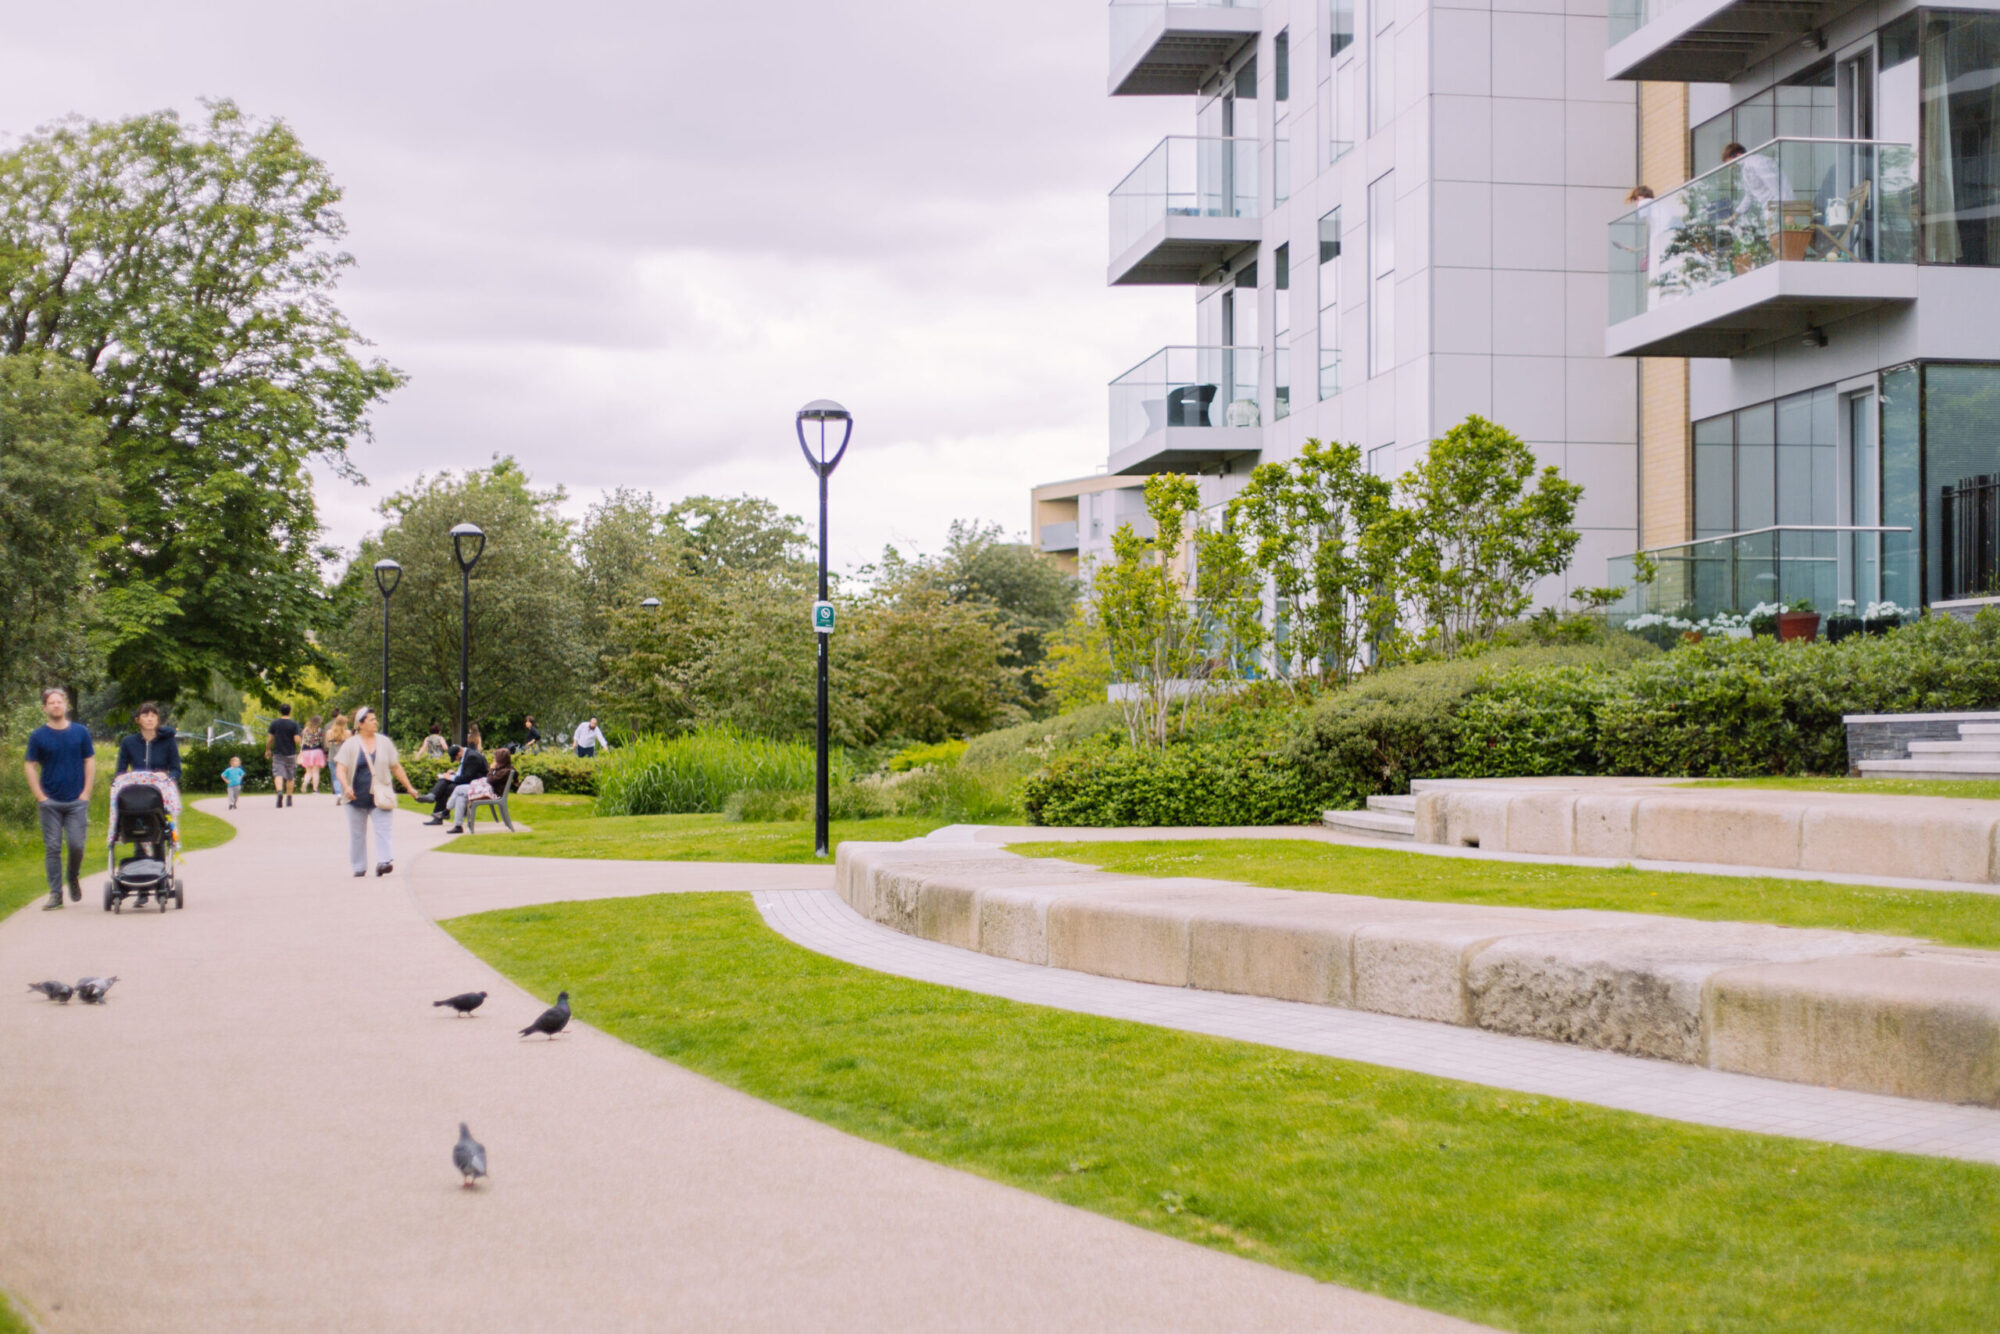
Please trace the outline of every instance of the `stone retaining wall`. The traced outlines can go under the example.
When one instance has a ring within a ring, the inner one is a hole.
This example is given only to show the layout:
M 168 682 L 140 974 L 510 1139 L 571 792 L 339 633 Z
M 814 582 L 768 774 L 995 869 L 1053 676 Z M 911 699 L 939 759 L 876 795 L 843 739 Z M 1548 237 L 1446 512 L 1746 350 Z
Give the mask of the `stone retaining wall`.
M 1896 760 L 1910 758 L 1909 743 L 1913 741 L 1957 741 L 1961 739 L 1959 724 L 1963 722 L 2000 723 L 2000 712 L 1977 711 L 1843 716 L 1850 773 L 1863 760 Z
M 837 854 L 837 891 L 863 916 L 915 936 L 1018 961 L 1152 983 L 1263 996 L 1457 1024 L 1732 1071 L 1933 1100 L 2000 1106 L 2000 954 L 1939 948 L 1900 938 L 1601 912 L 1496 908 L 1266 889 L 1220 881 L 1119 876 L 1055 859 L 1024 859 L 990 847 L 917 842 L 898 844 L 844 843 Z

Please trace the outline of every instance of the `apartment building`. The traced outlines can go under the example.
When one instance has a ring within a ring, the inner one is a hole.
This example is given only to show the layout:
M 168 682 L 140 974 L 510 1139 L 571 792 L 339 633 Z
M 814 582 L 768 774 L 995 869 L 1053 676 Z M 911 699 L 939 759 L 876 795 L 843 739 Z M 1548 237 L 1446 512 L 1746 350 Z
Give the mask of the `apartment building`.
M 1110 6 L 1110 95 L 1163 98 L 1180 122 L 1110 193 L 1109 284 L 1184 286 L 1193 306 L 1187 344 L 1133 351 L 1133 365 L 1110 380 L 1109 438 L 1101 472 L 1035 488 L 1031 516 L 1038 545 L 1072 559 L 1102 555 L 1117 524 L 1144 514 L 1137 487 L 1162 470 L 1199 475 L 1206 505 L 1222 505 L 1259 461 L 1291 458 L 1309 436 L 1360 444 L 1372 471 L 1394 476 L 1467 413 L 1502 422 L 1584 489 L 1574 584 L 1602 584 L 1607 563 L 1639 545 L 1639 364 L 1606 351 L 1612 262 L 1607 237 L 1638 177 L 1638 85 L 1605 77 L 1609 14 L 1598 0 L 1276 0 L 1115 0 Z M 1553 581 L 1540 597 L 1559 602 L 1568 590 Z
M 1843 600 L 1917 605 L 1993 590 L 2000 564 L 2000 192 L 2000 11 L 1888 3 L 1740 0 L 1614 0 L 1605 75 L 1640 88 L 1642 173 L 1657 197 L 1612 225 L 1606 242 L 1612 301 L 1605 351 L 1641 365 L 1641 543 L 1659 563 L 1659 578 L 1641 590 L 1636 609 L 1708 613 L 1806 597 L 1824 612 Z M 1616 561 L 1614 579 L 1630 579 L 1633 563 Z

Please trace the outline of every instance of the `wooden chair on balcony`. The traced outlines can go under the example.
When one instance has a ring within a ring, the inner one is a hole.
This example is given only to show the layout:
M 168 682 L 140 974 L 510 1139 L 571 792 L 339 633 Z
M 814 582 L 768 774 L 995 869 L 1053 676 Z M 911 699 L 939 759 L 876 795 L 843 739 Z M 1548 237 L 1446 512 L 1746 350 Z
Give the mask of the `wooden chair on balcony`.
M 1838 258 L 1853 261 L 1861 260 L 1855 249 L 1866 235 L 1863 228 L 1872 192 L 1872 181 L 1862 180 L 1845 197 L 1846 217 L 1844 223 L 1833 227 L 1821 222 L 1813 227 L 1814 246 L 1821 251 L 1819 258 Z

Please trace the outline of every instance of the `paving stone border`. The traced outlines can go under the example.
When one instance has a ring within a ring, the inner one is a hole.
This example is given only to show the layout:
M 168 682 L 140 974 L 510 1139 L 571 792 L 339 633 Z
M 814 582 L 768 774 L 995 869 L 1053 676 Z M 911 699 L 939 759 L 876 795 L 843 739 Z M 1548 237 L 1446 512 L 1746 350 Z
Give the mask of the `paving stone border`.
M 1029 859 L 982 845 L 919 840 L 907 843 L 844 843 L 837 852 L 836 892 L 862 916 L 912 936 L 1021 962 L 1156 984 L 1276 998 L 1434 1021 L 1749 1074 L 1935 1101 L 2000 1107 L 2000 954 L 1943 948 L 1906 938 L 1581 910 L 1543 911 L 1278 890 L 1213 880 L 1124 877 L 1057 859 Z

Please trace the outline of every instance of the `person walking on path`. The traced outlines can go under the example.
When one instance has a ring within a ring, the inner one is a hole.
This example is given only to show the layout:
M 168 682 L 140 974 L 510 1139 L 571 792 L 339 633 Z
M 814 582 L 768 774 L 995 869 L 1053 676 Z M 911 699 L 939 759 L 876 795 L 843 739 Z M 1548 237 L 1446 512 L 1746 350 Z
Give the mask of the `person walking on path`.
M 301 733 L 299 762 L 301 770 L 299 785 L 302 792 L 317 794 L 321 771 L 327 763 L 326 740 L 320 717 L 315 715 L 310 718 Z
M 298 768 L 298 746 L 302 728 L 290 717 L 291 705 L 287 703 L 279 705 L 279 717 L 273 720 L 268 729 L 265 756 L 270 763 L 278 807 L 290 806 Z
M 520 749 L 521 754 L 537 754 L 541 752 L 542 737 L 533 716 L 529 715 L 524 718 L 524 728 L 523 743 Z
M 351 735 L 349 720 L 344 713 L 336 713 L 327 726 L 324 739 L 325 751 L 329 758 L 328 770 L 330 787 L 338 805 L 341 801 L 342 785 L 337 766 L 331 763 L 331 757 L 338 754 L 340 748 Z
M 350 867 L 355 878 L 366 876 L 368 828 L 373 825 L 376 856 L 375 873 L 379 878 L 393 871 L 393 820 L 396 802 L 394 787 L 396 781 L 414 798 L 419 796 L 401 764 L 393 739 L 379 734 L 379 720 L 372 709 L 363 705 L 354 715 L 355 734 L 344 742 L 334 760 L 345 796 L 349 833 Z
M 45 870 L 50 893 L 44 909 L 63 908 L 62 891 L 66 880 L 71 902 L 81 899 L 80 873 L 87 834 L 89 797 L 95 782 L 94 746 L 87 728 L 68 720 L 68 695 L 60 687 L 44 690 L 41 701 L 46 722 L 31 733 L 25 751 L 25 775 L 37 806 L 45 848 Z M 63 854 L 67 842 L 66 876 Z
M 576 755 L 580 758 L 593 758 L 600 747 L 607 751 L 611 748 L 608 739 L 599 726 L 597 718 L 592 717 L 576 729 L 573 739 Z
M 133 717 L 137 731 L 122 738 L 117 752 L 114 775 L 132 772 L 152 772 L 164 774 L 178 787 L 182 776 L 182 765 L 175 728 L 162 726 L 159 705 L 150 701 L 140 704 Z
M 226 787 L 228 800 L 228 808 L 234 810 L 237 806 L 246 774 L 239 756 L 231 756 L 228 767 L 222 771 L 222 777 Z

